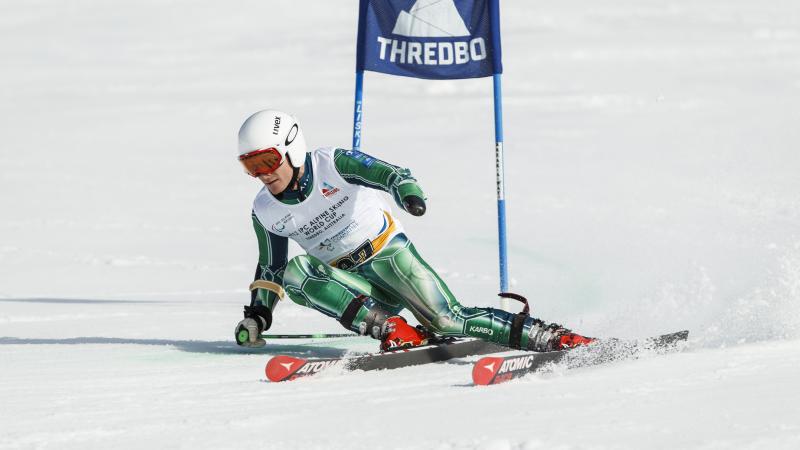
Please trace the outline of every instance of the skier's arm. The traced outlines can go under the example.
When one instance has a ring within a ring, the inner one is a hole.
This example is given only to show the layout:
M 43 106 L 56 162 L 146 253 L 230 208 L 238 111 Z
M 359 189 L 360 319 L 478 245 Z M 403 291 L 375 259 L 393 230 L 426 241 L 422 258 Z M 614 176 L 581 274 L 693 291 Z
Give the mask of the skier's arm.
M 259 258 L 256 270 L 255 280 L 267 281 L 271 287 L 253 289 L 251 296 L 251 306 L 263 305 L 273 312 L 279 298 L 278 293 L 281 288 L 288 257 L 288 238 L 276 235 L 267 230 L 253 212 L 252 216 L 253 226 L 257 237 L 259 248 Z
M 239 345 L 254 347 L 259 347 L 265 344 L 264 340 L 259 338 L 259 334 L 270 327 L 272 322 L 272 314 L 279 298 L 278 294 L 282 289 L 283 274 L 287 264 L 288 250 L 288 238 L 275 235 L 267 230 L 253 212 L 252 219 L 259 246 L 259 258 L 253 285 L 258 286 L 252 289 L 250 305 L 245 307 L 244 318 L 236 327 L 236 338 Z
M 348 151 L 337 148 L 334 153 L 334 160 L 337 171 L 349 183 L 359 185 L 384 191 L 390 194 L 398 205 L 410 213 L 418 216 L 425 213 L 425 197 L 424 193 L 409 169 L 404 168 L 390 164 L 359 151 Z

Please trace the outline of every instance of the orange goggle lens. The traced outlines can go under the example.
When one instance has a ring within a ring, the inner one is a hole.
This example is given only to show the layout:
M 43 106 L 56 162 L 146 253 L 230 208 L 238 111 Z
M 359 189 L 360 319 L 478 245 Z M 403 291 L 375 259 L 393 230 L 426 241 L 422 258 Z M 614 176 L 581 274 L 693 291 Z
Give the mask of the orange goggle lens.
M 272 173 L 279 167 L 282 161 L 282 157 L 279 151 L 274 148 L 267 148 L 250 152 L 239 157 L 239 159 L 248 174 L 255 177 Z

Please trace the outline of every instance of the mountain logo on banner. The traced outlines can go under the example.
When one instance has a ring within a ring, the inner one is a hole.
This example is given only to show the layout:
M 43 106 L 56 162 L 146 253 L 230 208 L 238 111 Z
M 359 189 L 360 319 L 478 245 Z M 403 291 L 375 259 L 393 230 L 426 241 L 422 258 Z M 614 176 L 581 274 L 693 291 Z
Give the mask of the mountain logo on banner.
M 470 32 L 452 0 L 417 0 L 408 13 L 401 10 L 392 33 L 396 35 L 411 37 L 455 37 L 470 36 Z
M 368 70 L 396 75 L 430 79 L 457 79 L 483 77 L 502 72 L 501 66 L 494 67 L 496 57 L 499 63 L 499 30 L 494 29 L 495 17 L 491 12 L 498 0 L 361 0 L 357 60 L 357 70 Z

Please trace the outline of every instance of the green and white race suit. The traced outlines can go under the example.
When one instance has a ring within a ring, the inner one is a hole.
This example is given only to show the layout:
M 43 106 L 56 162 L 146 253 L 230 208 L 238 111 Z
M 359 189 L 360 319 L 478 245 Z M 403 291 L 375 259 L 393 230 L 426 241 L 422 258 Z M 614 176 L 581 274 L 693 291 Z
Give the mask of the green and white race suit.
M 500 309 L 462 306 L 444 282 L 420 255 L 377 191 L 388 192 L 402 209 L 405 197 L 414 195 L 424 199 L 424 194 L 409 170 L 392 165 L 361 152 L 323 147 L 307 154 L 304 174 L 299 181 L 299 190 L 286 192 L 279 200 L 263 187 L 254 201 L 252 217 L 259 244 L 259 259 L 256 276 L 263 287 L 253 291 L 251 303 L 265 306 L 274 313 L 279 296 L 284 293 L 293 301 L 340 320 L 346 315 L 344 324 L 353 331 L 376 335 L 369 329 L 389 316 L 408 309 L 426 330 L 442 335 L 478 337 L 488 341 L 517 348 L 537 348 L 552 336 L 553 329 L 536 319 L 516 315 Z M 287 260 L 288 238 L 295 241 L 308 253 Z M 300 189 L 305 200 L 300 201 Z

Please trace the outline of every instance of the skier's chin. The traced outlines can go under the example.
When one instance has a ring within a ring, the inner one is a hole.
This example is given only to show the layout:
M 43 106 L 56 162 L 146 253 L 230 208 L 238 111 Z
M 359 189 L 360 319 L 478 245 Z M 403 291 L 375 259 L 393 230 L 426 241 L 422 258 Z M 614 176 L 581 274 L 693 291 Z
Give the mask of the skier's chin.
M 279 179 L 273 181 L 265 184 L 268 190 L 274 195 L 276 195 L 284 191 L 287 183 Z

